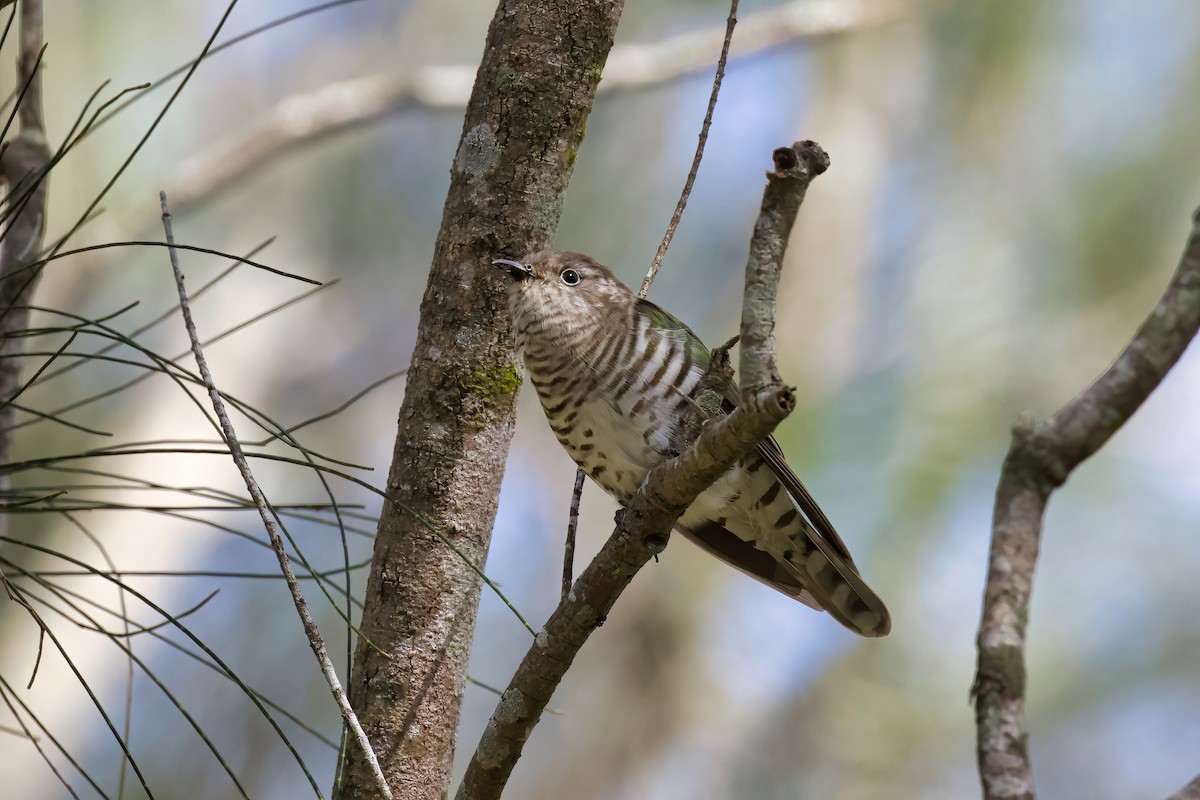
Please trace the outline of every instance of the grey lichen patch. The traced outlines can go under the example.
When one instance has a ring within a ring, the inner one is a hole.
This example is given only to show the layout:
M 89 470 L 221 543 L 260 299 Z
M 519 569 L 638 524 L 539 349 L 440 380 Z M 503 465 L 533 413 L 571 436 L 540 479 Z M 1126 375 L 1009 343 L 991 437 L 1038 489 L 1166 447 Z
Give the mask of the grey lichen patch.
M 508 724 L 530 716 L 531 712 L 530 702 L 519 688 L 510 687 L 503 693 L 494 713 L 495 720 L 501 724 Z
M 563 195 L 554 195 L 546 202 L 538 204 L 532 204 L 529 210 L 530 221 L 533 226 L 543 231 L 549 238 L 553 238 L 562 214 L 563 204 Z
M 485 340 L 485 330 L 483 326 L 477 324 L 475 325 L 465 325 L 457 330 L 454 337 L 455 346 L 463 350 L 473 350 L 481 345 Z
M 464 135 L 454 161 L 454 167 L 457 171 L 464 172 L 477 179 L 482 179 L 491 169 L 497 160 L 499 149 L 495 134 L 490 125 L 481 123 L 471 129 Z
M 499 95 L 504 96 L 512 95 L 517 90 L 528 84 L 528 79 L 510 66 L 505 65 L 500 67 L 497 71 L 495 86 Z

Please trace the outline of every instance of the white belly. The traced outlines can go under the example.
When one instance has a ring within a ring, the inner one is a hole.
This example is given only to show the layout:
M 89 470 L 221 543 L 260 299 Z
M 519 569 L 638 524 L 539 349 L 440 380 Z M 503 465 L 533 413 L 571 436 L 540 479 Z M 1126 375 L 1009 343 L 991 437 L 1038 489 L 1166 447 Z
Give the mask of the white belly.
M 645 428 L 627 416 L 622 416 L 607 399 L 595 398 L 587 401 L 577 409 L 578 416 L 573 422 L 575 429 L 571 443 L 562 442 L 576 462 L 607 491 L 623 502 L 628 502 L 642 482 L 649 469 L 662 461 L 668 450 L 665 432 L 649 437 L 649 442 L 643 435 Z
M 671 456 L 668 435 L 665 428 L 647 438 L 642 434 L 647 427 L 618 413 L 608 401 L 599 399 L 586 402 L 578 409 L 578 415 L 574 422 L 577 432 L 591 431 L 593 436 L 575 440 L 595 444 L 593 448 L 582 449 L 564 445 L 577 463 L 600 485 L 622 503 L 627 503 L 643 482 L 649 470 Z M 737 514 L 728 502 L 741 482 L 740 467 L 734 467 L 697 498 L 680 519 L 680 525 L 692 528 L 705 520 L 713 520 Z M 604 467 L 597 475 L 596 467 Z M 741 524 L 736 529 L 746 529 Z

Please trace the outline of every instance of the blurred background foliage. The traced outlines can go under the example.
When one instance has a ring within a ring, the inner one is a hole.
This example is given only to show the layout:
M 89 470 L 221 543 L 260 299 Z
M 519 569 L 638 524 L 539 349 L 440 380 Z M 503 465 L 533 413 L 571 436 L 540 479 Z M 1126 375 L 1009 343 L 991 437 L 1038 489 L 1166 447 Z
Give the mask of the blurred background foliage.
M 978 796 L 969 691 L 995 481 L 1017 413 L 1051 414 L 1118 354 L 1175 269 L 1200 187 L 1200 6 L 1190 0 L 949 0 L 904 4 L 897 21 L 773 48 L 731 61 L 696 190 L 651 296 L 716 343 L 736 329 L 745 249 L 772 147 L 805 137 L 824 144 L 834 165 L 812 188 L 791 243 L 778 320 L 783 374 L 800 388 L 801 408 L 778 433 L 792 463 L 839 528 L 896 618 L 888 640 L 864 641 L 677 541 L 639 577 L 569 674 L 516 771 L 508 793 L 519 798 L 956 798 Z M 1054 498 L 1031 612 L 1029 714 L 1034 770 L 1044 797 L 1163 798 L 1200 771 L 1200 595 L 1194 579 L 1200 568 L 1200 358 L 1193 349 L 1135 419 Z M 406 364 L 461 121 L 458 111 L 411 108 L 296 149 L 179 210 L 177 239 L 240 254 L 277 235 L 260 261 L 338 284 L 208 349 L 218 385 L 290 425 L 328 410 Z M 211 152 L 290 97 L 356 77 L 476 63 L 494 4 L 480 0 L 359 0 L 257 36 L 205 62 L 77 243 L 159 238 L 157 191 L 188 193 L 186 161 Z M 601 96 L 588 125 L 556 244 L 590 253 L 636 284 L 652 257 L 688 168 L 712 77 L 708 69 L 661 85 Z M 101 79 L 117 89 L 154 79 L 197 54 L 226 6 L 217 0 L 60 0 L 47 6 L 47 119 L 52 136 L 62 136 Z M 220 594 L 185 621 L 254 686 L 336 741 L 339 724 L 281 581 L 207 576 L 125 578 L 176 614 L 220 588 Z M 532 392 L 524 392 L 487 570 L 536 626 L 555 605 L 573 467 L 548 430 Z M 228 681 L 144 634 L 131 645 L 204 727 L 254 797 L 304 797 L 309 783 L 253 706 Z M 253 541 L 165 514 L 93 510 L 76 515 L 121 571 L 276 571 L 251 511 L 194 513 L 253 536 Z M 114 795 L 121 753 L 98 713 L 49 644 L 32 691 L 24 690 L 39 644 L 35 626 L 11 602 L 0 609 L 0 673 L 107 792 Z M 141 301 L 113 325 L 129 331 L 173 305 L 174 285 L 162 250 L 123 249 L 84 254 L 50 264 L 37 303 L 94 318 Z M 134 678 L 130 747 L 159 797 L 231 797 L 233 786 L 176 711 L 141 673 Z M 79 147 L 52 175 L 49 232 L 60 236 L 104 184 L 167 99 L 162 90 L 130 107 Z M 212 438 L 212 430 L 174 384 L 160 377 L 69 415 L 122 441 Z M 382 486 L 403 381 L 394 381 L 302 434 L 306 446 L 375 470 L 361 477 Z M 194 305 L 202 335 L 213 335 L 305 290 L 301 285 L 242 267 Z M 661 0 L 627 7 L 617 44 L 642 43 L 723 23 L 727 6 L 715 0 Z M 493 594 L 485 592 L 470 666 L 473 678 L 504 686 L 529 637 Z M 109 640 L 48 618 L 119 727 L 127 666 Z M 239 487 L 227 457 L 179 455 L 108 458 L 102 468 L 183 486 Z M 57 797 L 66 793 L 0 707 L 0 783 L 15 797 Z M 26 404 L 47 411 L 138 374 L 124 365 L 93 363 L 28 392 Z M 62 515 L 17 515 L 12 532 L 105 569 L 98 547 Z M 60 426 L 38 423 L 19 432 L 19 457 L 66 453 L 110 443 Z M 325 500 L 311 472 L 261 465 L 259 476 L 276 504 Z M 584 493 L 579 566 L 610 531 L 614 504 L 591 485 Z M 328 526 L 296 522 L 291 528 L 314 564 L 336 569 L 342 548 Z M 325 791 L 332 782 L 334 750 L 288 721 L 281 723 Z M 457 762 L 464 767 L 496 697 L 468 686 Z M 296 2 L 260 0 L 237 6 L 221 38 L 301 9 Z M 337 614 L 309 588 L 344 676 L 345 631 Z M 225 268 L 220 258 L 184 254 L 191 288 Z M 177 319 L 145 337 L 170 356 L 187 347 Z M 62 570 L 71 565 L 6 546 L 0 554 L 31 569 Z M 95 578 L 60 579 L 113 609 L 118 595 Z M 378 510 L 371 494 L 340 482 L 338 500 Z M 369 537 L 350 535 L 351 563 L 370 557 Z M 135 603 L 128 614 L 148 626 L 161 619 Z M 745 0 L 742 18 L 773 5 Z

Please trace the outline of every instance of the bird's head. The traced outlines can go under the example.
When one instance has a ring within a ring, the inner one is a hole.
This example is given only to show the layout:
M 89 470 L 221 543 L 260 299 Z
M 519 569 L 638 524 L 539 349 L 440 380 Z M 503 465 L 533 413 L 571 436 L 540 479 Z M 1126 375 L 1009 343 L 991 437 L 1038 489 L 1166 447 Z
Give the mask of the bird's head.
M 631 308 L 635 300 L 631 291 L 614 277 L 610 270 L 589 257 L 575 252 L 544 250 L 527 255 L 518 261 L 499 259 L 491 262 L 510 276 L 509 301 L 515 331 L 519 337 L 568 335 L 592 328 L 619 310 Z

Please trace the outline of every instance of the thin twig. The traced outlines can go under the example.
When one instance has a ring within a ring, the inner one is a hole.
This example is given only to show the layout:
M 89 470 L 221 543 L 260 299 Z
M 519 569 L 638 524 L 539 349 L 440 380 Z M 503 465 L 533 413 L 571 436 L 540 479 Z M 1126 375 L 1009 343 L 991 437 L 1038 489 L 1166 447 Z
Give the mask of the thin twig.
M 104 198 L 128 168 L 191 80 L 200 63 L 207 55 L 239 0 L 229 0 L 228 4 L 201 50 L 199 55 L 136 144 L 108 181 L 92 199 L 87 207 L 64 236 L 60 237 L 42 263 L 52 260 L 91 217 Z
M 701 164 L 728 58 L 734 28 L 737 22 L 738 0 L 732 0 L 709 100 L 698 138 L 697 148 L 683 188 L 666 230 L 638 293 L 638 298 L 645 298 L 660 268 L 680 221 L 690 195 Z M 573 567 L 575 540 L 581 496 L 585 474 L 582 468 L 577 468 L 571 503 L 571 513 L 565 545 L 562 593 L 562 599 L 566 599 L 570 590 Z
M 358 0 L 330 0 L 275 19 L 212 46 L 201 56 L 201 60 L 207 60 L 224 50 L 253 37 L 316 13 L 348 4 Z M 137 88 L 145 90 L 136 96 L 125 101 L 88 127 L 87 133 L 94 132 L 128 107 L 167 83 L 174 78 L 186 72 L 194 66 L 195 60 L 189 61 L 153 81 Z
M 221 434 L 259 512 L 286 581 L 309 642 L 346 724 L 374 774 L 376 787 L 382 797 L 390 799 L 392 794 L 367 737 L 351 708 L 316 624 L 312 618 L 266 500 L 253 475 L 207 365 L 192 316 L 176 251 L 166 194 L 162 191 L 160 198 L 165 235 L 186 328 L 198 368 L 220 423 Z
M 135 666 L 132 658 L 126 658 L 125 700 L 123 714 L 122 735 L 125 741 L 130 741 L 131 737 L 133 696 L 134 692 Z M 97 549 L 113 575 L 121 582 L 123 577 L 101 540 L 70 513 L 64 512 L 62 516 L 86 537 Z M 124 587 L 118 584 L 118 596 L 120 611 L 120 617 L 126 638 L 132 638 L 132 632 Z M 127 776 L 127 763 L 121 759 L 118 780 L 118 797 L 123 797 Z
M 0 699 L 7 707 L 10 713 L 20 726 L 20 730 L 0 725 L 0 732 L 28 739 L 52 773 L 64 787 L 74 800 L 79 800 L 79 796 L 43 748 L 39 737 L 31 731 L 9 698 L 3 687 L 0 685 Z
M 701 164 L 719 93 L 722 84 L 734 29 L 737 22 L 736 14 L 739 0 L 731 0 L 730 12 L 727 18 L 725 33 L 706 111 L 701 128 L 693 161 L 680 196 L 666 230 L 638 293 L 639 298 L 645 298 L 662 263 L 678 226 L 690 195 Z
M 673 525 L 694 499 L 762 440 L 793 408 L 796 400 L 791 389 L 780 381 L 743 390 L 738 407 L 729 415 L 708 422 L 683 454 L 654 468 L 621 516 L 613 534 L 557 607 L 523 659 L 496 708 L 473 755 L 457 795 L 458 800 L 493 800 L 499 798 L 526 742 L 550 698 L 585 641 L 600 626 L 622 592 L 645 563 L 664 548 Z M 771 327 L 774 321 L 752 302 L 774 309 L 771 283 L 778 290 L 779 266 L 762 263 L 766 253 L 776 252 L 781 259 L 794 216 L 810 180 L 824 170 L 829 161 L 819 147 L 807 142 L 775 151 L 776 171 L 770 172 L 759 219 L 753 231 L 747 268 L 747 293 L 743 307 L 743 329 L 765 345 L 741 350 L 742 374 L 771 374 L 773 362 Z
M 582 469 L 577 469 L 570 507 L 568 527 L 565 540 L 561 595 L 561 600 L 565 600 L 569 594 L 572 584 L 576 537 L 579 519 L 579 510 L 585 475 Z
M 972 691 L 975 703 L 978 766 L 986 800 L 1035 798 L 1025 719 L 1026 641 L 1030 600 L 1045 511 L 1050 496 L 1079 464 L 1097 452 L 1146 400 L 1182 355 L 1200 327 L 1200 214 L 1198 210 L 1181 262 L 1162 297 L 1120 356 L 1103 375 L 1047 420 L 1039 421 L 1027 414 L 1014 426 L 1012 443 L 1002 468 L 996 495 L 989 566 L 977 643 L 978 664 Z

